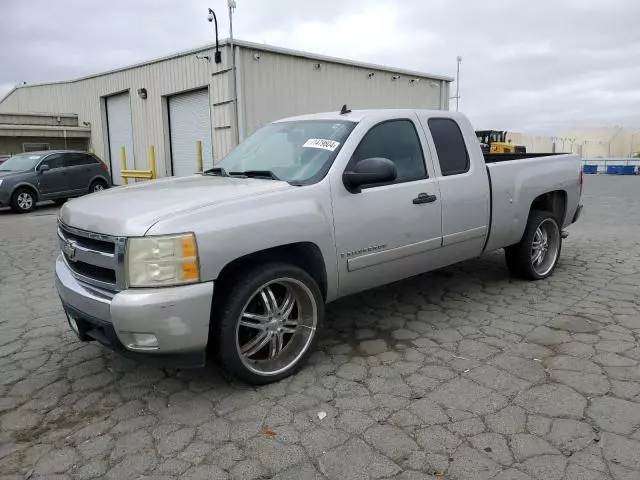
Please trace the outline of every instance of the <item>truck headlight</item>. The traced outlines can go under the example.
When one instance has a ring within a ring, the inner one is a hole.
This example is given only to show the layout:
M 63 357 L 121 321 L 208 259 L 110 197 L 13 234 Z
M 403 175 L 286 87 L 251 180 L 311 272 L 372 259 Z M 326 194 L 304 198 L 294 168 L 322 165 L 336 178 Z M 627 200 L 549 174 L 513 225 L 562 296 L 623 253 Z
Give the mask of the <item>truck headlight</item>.
M 160 236 L 140 237 L 128 238 L 126 248 L 126 271 L 128 286 L 133 287 L 155 287 L 180 285 L 198 282 L 200 278 L 200 274 L 196 240 L 194 234 L 185 234 Z

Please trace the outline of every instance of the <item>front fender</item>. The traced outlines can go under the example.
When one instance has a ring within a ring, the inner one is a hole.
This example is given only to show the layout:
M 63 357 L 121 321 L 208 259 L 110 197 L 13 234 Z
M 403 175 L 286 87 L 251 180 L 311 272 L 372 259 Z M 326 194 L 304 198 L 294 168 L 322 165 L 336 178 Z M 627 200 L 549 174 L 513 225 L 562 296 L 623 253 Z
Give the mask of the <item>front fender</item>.
M 40 193 L 38 187 L 31 182 L 27 181 L 19 181 L 11 187 L 11 190 L 9 198 L 11 198 L 16 190 L 22 187 L 25 187 L 30 189 L 34 191 L 35 195 L 35 200 L 38 201 L 40 196 Z
M 327 276 L 327 299 L 333 299 L 337 291 L 337 262 L 329 187 L 328 183 L 295 188 L 242 199 L 205 208 L 159 222 L 150 228 L 146 235 L 167 234 L 181 232 L 195 232 L 200 260 L 202 281 L 215 280 L 225 266 L 237 259 L 263 250 L 295 243 L 312 243 L 318 247 L 323 257 Z

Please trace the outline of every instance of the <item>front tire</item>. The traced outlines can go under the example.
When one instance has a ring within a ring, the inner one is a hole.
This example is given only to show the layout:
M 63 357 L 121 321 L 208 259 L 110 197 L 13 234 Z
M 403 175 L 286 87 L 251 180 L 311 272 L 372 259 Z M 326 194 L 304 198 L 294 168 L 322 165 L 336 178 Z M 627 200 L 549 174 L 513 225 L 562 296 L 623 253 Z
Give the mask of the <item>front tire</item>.
M 562 242 L 561 231 L 557 220 L 552 213 L 544 211 L 531 211 L 529 218 L 522 240 L 517 244 L 505 248 L 505 256 L 506 262 L 512 276 L 527 280 L 539 280 L 549 277 L 553 272 L 560 257 Z
M 301 368 L 315 348 L 318 330 L 324 319 L 324 300 L 317 284 L 311 276 L 297 266 L 281 263 L 268 263 L 245 270 L 241 275 L 229 279 L 230 284 L 221 296 L 220 301 L 212 316 L 212 347 L 216 349 L 219 363 L 231 375 L 254 385 L 262 385 L 278 381 L 295 373 Z
M 34 193 L 30 189 L 24 188 L 18 188 L 13 194 L 10 202 L 10 206 L 13 211 L 17 213 L 27 213 L 35 209 L 36 203 L 36 197 Z

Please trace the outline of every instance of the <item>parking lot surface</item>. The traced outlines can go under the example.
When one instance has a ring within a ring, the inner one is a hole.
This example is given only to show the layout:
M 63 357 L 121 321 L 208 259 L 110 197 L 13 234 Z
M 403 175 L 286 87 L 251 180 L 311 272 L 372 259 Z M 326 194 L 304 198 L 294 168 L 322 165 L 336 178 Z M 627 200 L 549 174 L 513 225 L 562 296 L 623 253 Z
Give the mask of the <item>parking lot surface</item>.
M 368 479 L 623 480 L 640 479 L 640 178 L 599 176 L 586 178 L 584 216 L 564 244 L 559 267 L 549 281 L 527 282 L 509 279 L 501 252 L 332 303 L 319 349 L 298 375 L 261 389 L 226 381 L 215 367 L 186 371 L 152 368 L 123 359 L 95 343 L 80 343 L 68 328 L 54 286 L 56 207 L 44 207 L 26 216 L 0 210 L 0 476 L 4 479 L 138 479 Z

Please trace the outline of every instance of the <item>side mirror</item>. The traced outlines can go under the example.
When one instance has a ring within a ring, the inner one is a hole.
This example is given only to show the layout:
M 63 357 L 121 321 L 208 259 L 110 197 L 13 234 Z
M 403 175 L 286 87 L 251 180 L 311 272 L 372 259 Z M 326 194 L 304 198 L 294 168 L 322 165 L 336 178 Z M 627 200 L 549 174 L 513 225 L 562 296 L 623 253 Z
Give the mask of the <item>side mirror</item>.
M 376 157 L 361 160 L 357 163 L 352 171 L 345 171 L 343 175 L 343 182 L 348 191 L 352 193 L 361 193 L 361 186 L 376 184 L 393 182 L 397 177 L 397 169 L 394 163 L 386 158 Z
M 43 173 L 49 170 L 50 170 L 50 166 L 47 164 L 42 164 L 38 167 L 38 171 L 41 173 Z

